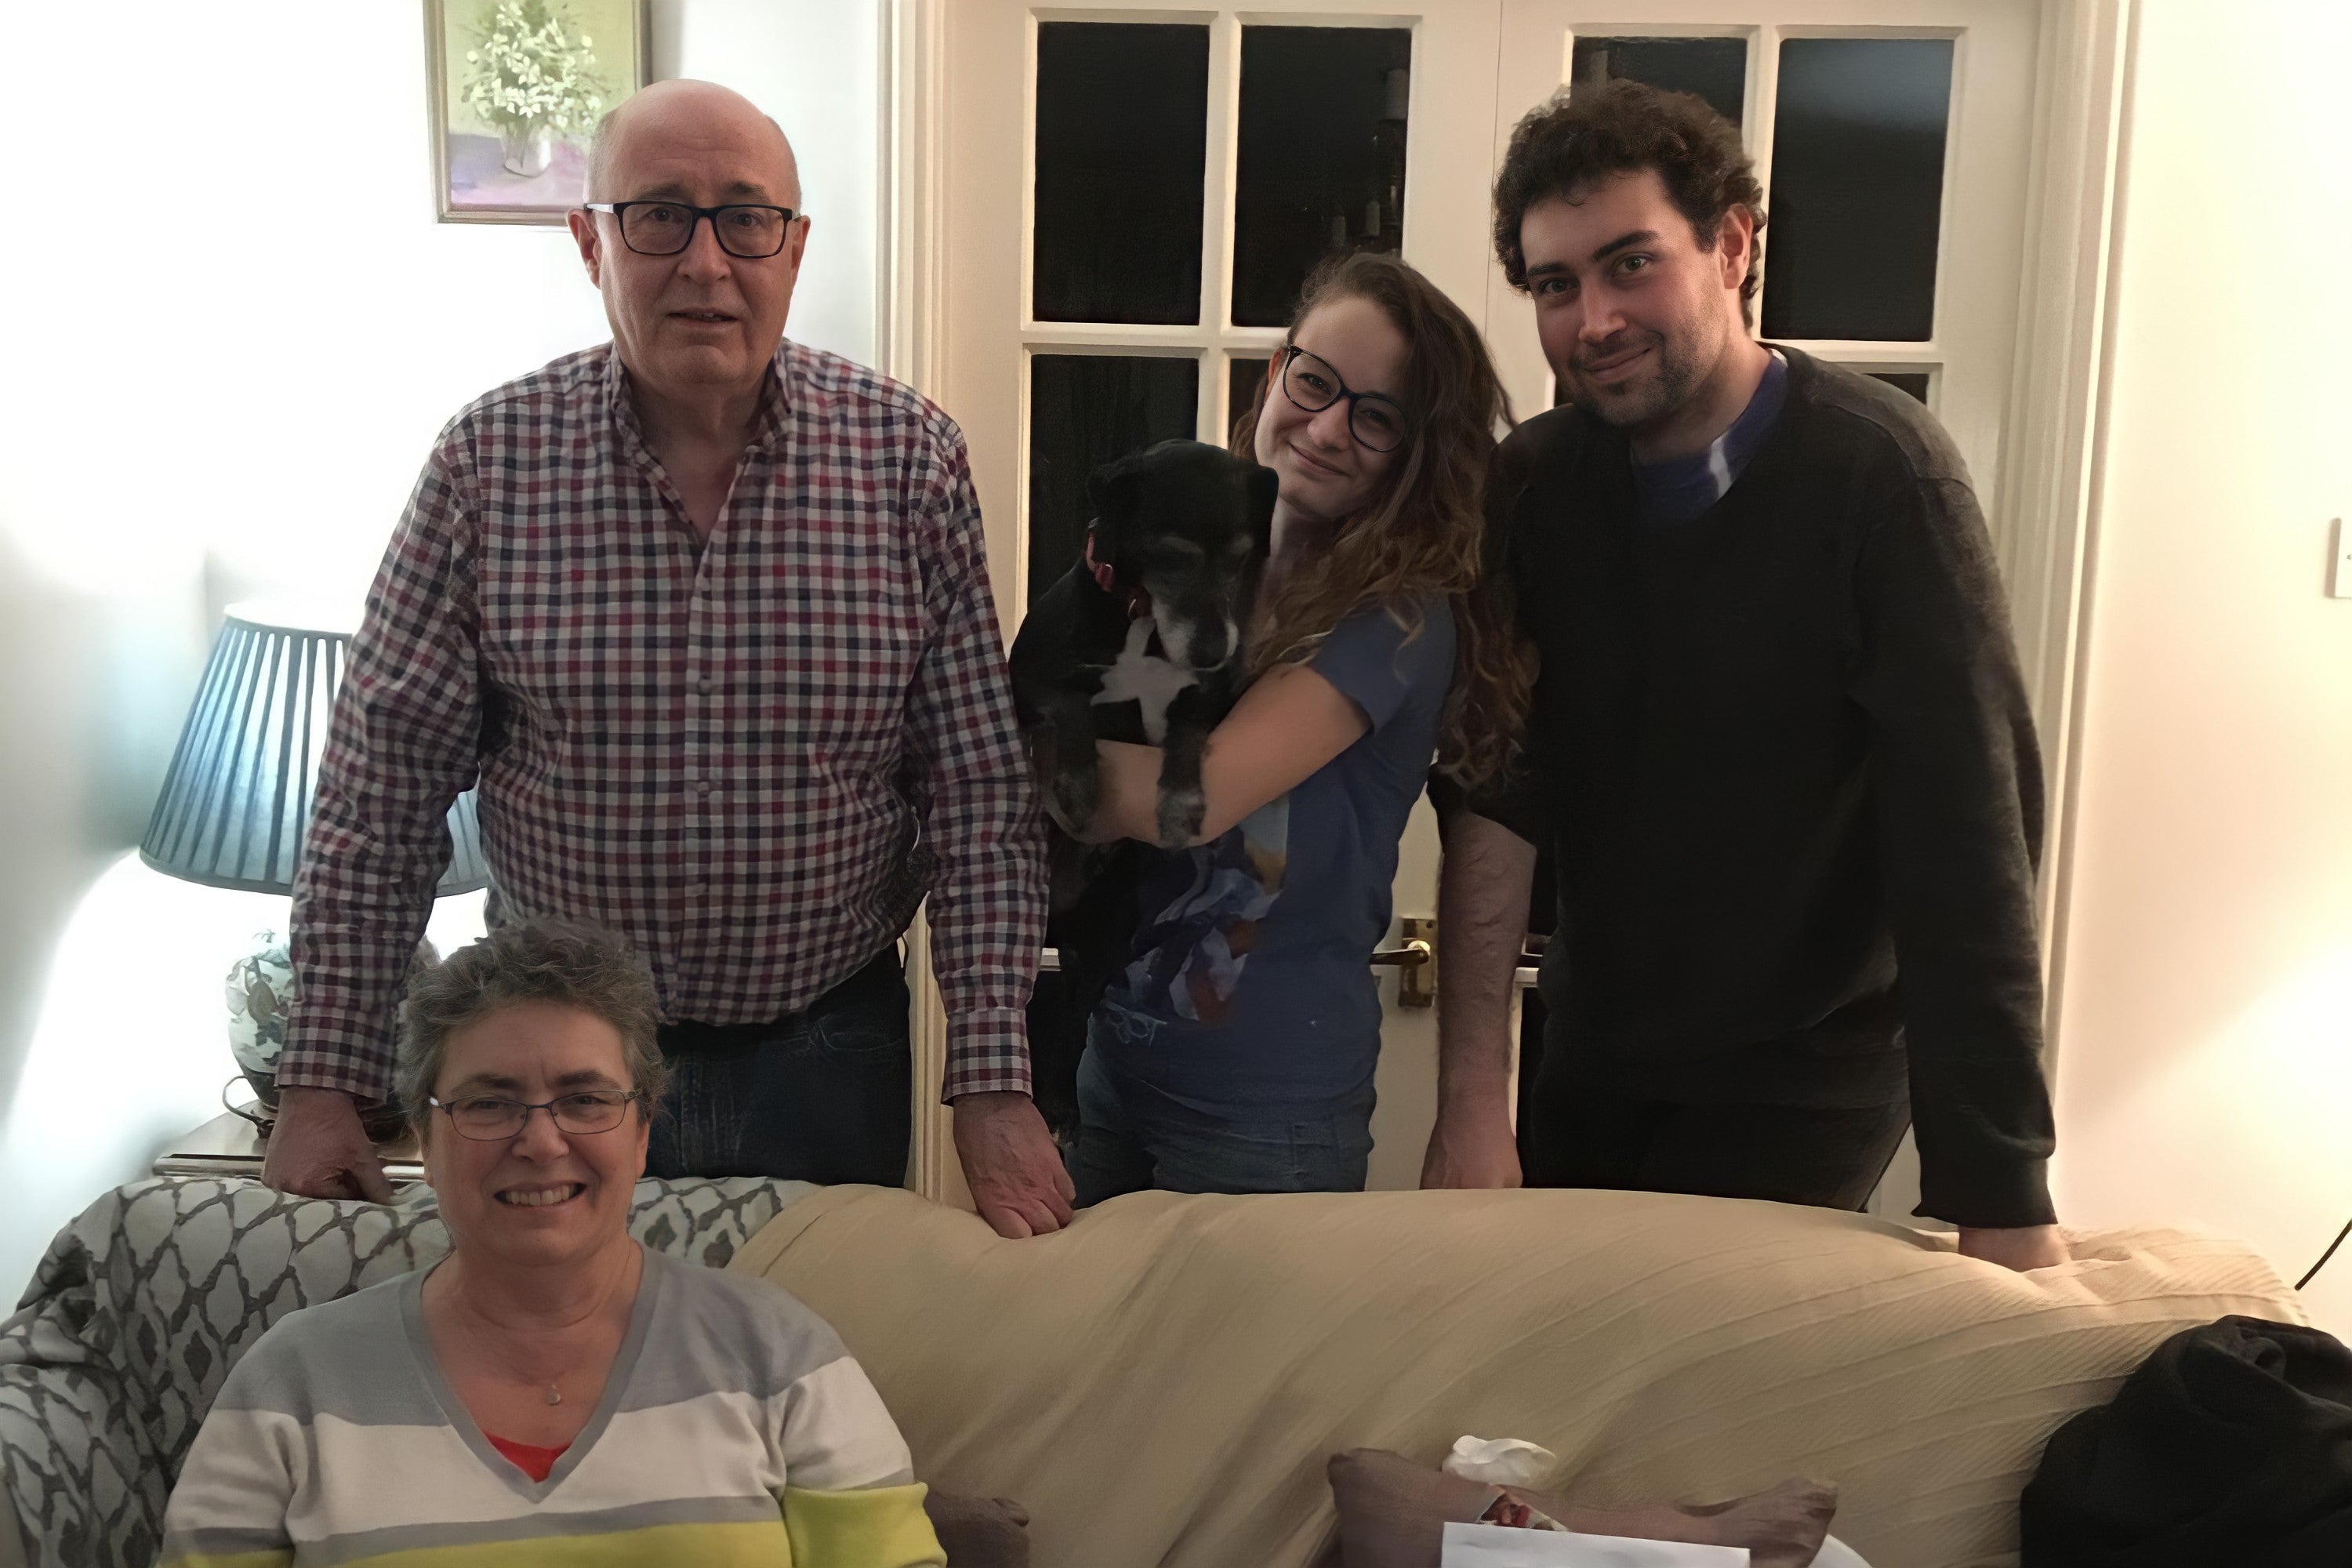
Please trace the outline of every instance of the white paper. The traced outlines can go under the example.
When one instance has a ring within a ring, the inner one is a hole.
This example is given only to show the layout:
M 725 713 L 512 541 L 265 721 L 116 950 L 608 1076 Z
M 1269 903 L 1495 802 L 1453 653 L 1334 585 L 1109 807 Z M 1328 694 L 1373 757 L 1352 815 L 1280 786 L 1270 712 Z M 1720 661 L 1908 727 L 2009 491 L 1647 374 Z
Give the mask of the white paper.
M 1540 1531 L 1475 1523 L 1447 1522 L 1444 1530 L 1441 1568 L 1748 1568 L 1750 1554 L 1747 1548 L 1656 1542 L 1568 1532 Z

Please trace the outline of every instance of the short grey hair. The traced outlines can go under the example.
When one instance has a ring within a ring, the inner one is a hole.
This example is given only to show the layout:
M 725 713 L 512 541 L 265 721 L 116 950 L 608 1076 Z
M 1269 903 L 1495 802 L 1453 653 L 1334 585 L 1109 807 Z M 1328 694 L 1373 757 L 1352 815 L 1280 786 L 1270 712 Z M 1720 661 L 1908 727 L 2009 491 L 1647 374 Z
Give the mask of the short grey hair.
M 616 105 L 600 117 L 593 130 L 587 151 L 583 201 L 610 200 L 610 196 L 600 194 L 605 184 L 611 153 L 614 123 L 620 108 Z
M 400 1107 L 422 1139 L 427 1131 L 433 1097 L 451 1035 L 513 1005 L 532 1001 L 554 1002 L 584 1010 L 610 1025 L 619 1036 L 632 1089 L 643 1096 L 640 1113 L 649 1118 L 667 1084 L 667 1073 L 658 1046 L 656 993 L 649 964 L 621 936 L 591 922 L 543 916 L 506 925 L 411 977 L 401 1010 L 394 1087 Z

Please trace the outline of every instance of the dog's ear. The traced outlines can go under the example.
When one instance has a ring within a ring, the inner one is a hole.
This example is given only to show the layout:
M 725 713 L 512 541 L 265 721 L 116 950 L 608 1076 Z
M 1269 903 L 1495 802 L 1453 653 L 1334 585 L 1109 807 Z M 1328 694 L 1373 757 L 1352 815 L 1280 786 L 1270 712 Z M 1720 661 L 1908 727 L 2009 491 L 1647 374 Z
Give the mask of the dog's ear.
M 1246 488 L 1249 500 L 1252 533 L 1261 555 L 1270 549 L 1271 522 L 1278 495 L 1278 475 L 1270 468 L 1254 467 L 1247 476 Z
M 1096 468 L 1087 479 L 1087 490 L 1089 513 L 1095 524 L 1094 558 L 1098 563 L 1116 566 L 1120 531 L 1118 525 L 1132 513 L 1139 478 L 1134 463 L 1129 458 L 1122 458 Z

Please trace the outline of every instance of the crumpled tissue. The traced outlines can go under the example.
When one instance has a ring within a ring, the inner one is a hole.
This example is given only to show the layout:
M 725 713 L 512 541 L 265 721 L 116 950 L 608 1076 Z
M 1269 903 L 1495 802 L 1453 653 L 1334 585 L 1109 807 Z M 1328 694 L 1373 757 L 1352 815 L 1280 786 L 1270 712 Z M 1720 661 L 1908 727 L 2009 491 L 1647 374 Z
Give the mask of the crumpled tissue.
M 1531 1487 L 1559 1464 L 1558 1456 L 1536 1444 L 1519 1439 L 1482 1439 L 1470 1435 L 1459 1438 L 1441 1468 L 1447 1475 L 1496 1486 Z

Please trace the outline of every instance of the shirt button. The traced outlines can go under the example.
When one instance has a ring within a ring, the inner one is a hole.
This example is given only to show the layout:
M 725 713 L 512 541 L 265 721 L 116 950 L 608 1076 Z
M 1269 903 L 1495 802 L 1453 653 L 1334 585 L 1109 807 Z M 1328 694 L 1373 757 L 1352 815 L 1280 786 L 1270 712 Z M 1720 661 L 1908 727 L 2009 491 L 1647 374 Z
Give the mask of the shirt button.
M 694 786 L 697 794 L 701 796 L 708 797 L 712 794 L 713 785 L 710 780 L 698 780 Z
M 688 897 L 699 899 L 708 893 L 708 884 L 698 881 L 688 884 L 685 890 Z
M 696 681 L 696 691 L 707 695 L 712 692 L 715 687 L 715 681 L 710 677 L 702 677 Z

